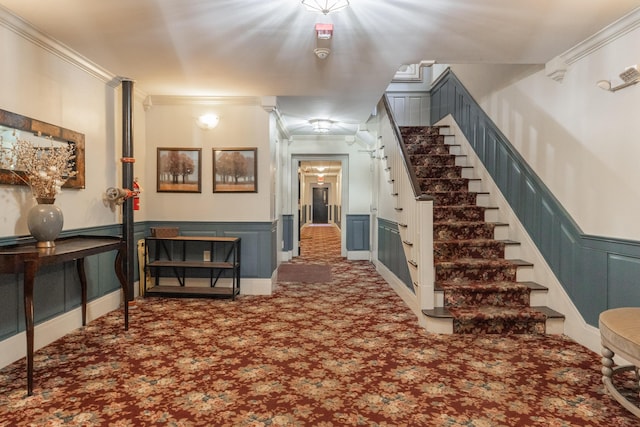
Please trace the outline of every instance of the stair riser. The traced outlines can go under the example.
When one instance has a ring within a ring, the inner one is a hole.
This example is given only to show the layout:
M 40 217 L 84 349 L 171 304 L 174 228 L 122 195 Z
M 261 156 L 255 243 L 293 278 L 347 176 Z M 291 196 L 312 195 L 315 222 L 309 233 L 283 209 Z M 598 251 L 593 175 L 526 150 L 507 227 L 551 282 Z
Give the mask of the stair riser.
M 511 322 L 498 320 L 494 319 L 483 321 L 476 320 L 472 322 L 467 322 L 454 319 L 453 324 L 453 331 L 460 334 L 465 333 L 478 334 L 476 333 L 497 334 L 545 334 L 545 322 L 537 321 L 533 321 L 519 320 Z
M 440 265 L 435 265 L 435 280 L 438 281 L 464 280 L 479 281 L 517 281 L 517 267 L 499 267 L 483 266 L 462 268 L 458 267 L 450 268 L 445 268 Z
M 443 144 L 406 144 L 407 153 L 411 156 L 417 156 L 440 155 L 451 155 L 449 147 Z
M 544 306 L 547 302 L 547 298 L 548 290 L 532 290 L 529 295 L 530 301 L 530 306 Z M 435 292 L 434 307 L 444 307 L 444 291 L 439 290 Z
M 448 154 L 444 154 L 442 155 L 410 155 L 410 160 L 412 164 L 416 167 L 423 167 L 446 166 L 463 166 L 456 164 L 456 157 Z
M 443 179 L 455 179 L 460 178 L 463 173 L 463 168 L 454 165 L 442 166 L 420 166 L 422 165 L 414 166 L 414 170 L 417 178 L 422 179 L 427 179 L 432 178 L 436 176 Z
M 465 242 L 456 243 L 452 242 L 434 242 L 434 262 L 464 258 L 491 259 L 504 259 L 505 248 L 504 244 L 497 242 L 482 245 Z
M 423 316 L 420 323 L 423 324 L 426 330 L 431 333 L 440 334 L 454 334 L 453 318 L 436 318 Z M 545 326 L 545 334 L 556 335 L 560 335 L 564 334 L 564 319 L 547 319 Z
M 468 191 L 469 187 L 469 180 L 460 178 L 455 178 L 453 179 L 419 179 L 420 187 L 423 192 L 437 192 L 450 191 L 457 192 Z
M 481 224 L 483 223 L 473 226 L 467 226 L 455 224 L 450 224 L 434 225 L 434 240 L 440 241 L 451 240 L 487 239 L 492 239 L 494 236 L 494 227 L 489 224 Z
M 466 166 L 466 156 L 462 155 L 456 156 L 449 154 L 447 149 L 442 146 L 442 149 L 434 149 L 439 152 L 431 153 L 419 153 L 413 154 L 409 153 L 411 163 L 415 166 L 428 166 L 432 167 L 437 166 L 458 166 L 462 167 Z M 425 151 L 430 149 L 426 147 L 423 149 L 419 149 L 419 151 Z
M 449 221 L 478 221 L 487 220 L 487 215 L 484 207 L 471 206 L 461 207 L 450 207 L 434 206 L 433 213 L 433 223 Z
M 434 202 L 434 206 L 439 207 L 437 206 L 477 205 L 477 195 L 474 193 L 460 192 L 458 193 L 429 193 L 433 198 Z
M 469 307 L 485 305 L 491 305 L 501 307 L 514 307 L 514 308 L 531 305 L 529 295 L 518 290 L 511 291 L 505 290 L 497 292 L 466 292 L 462 290 L 458 292 L 454 290 L 446 290 L 444 300 L 445 307 L 459 307 L 464 306 Z
M 441 132 L 449 132 L 443 130 L 448 128 L 441 127 L 432 127 L 410 126 L 402 126 L 400 129 L 402 135 L 404 139 L 412 137 L 423 137 L 427 136 L 432 137 L 439 137 L 447 134 Z

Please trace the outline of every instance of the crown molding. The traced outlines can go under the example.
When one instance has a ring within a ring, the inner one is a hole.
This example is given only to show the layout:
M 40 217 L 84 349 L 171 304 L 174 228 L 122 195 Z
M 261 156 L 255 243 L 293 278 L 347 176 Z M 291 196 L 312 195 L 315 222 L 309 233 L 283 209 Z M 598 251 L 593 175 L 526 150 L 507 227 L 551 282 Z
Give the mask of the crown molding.
M 55 40 L 39 30 L 26 21 L 14 14 L 3 6 L 0 6 L 0 25 L 8 29 L 33 44 L 61 59 L 75 66 L 112 87 L 117 87 L 121 81 L 117 76 L 87 59 L 67 46 Z
M 149 95 L 149 100 L 154 105 L 251 105 L 260 106 L 262 105 L 260 97 L 247 96 L 195 96 L 173 95 Z
M 628 33 L 640 27 L 640 6 L 605 28 L 556 57 L 545 64 L 545 71 L 547 76 L 557 81 L 561 82 L 570 65 L 591 54 L 597 50 L 613 42 Z

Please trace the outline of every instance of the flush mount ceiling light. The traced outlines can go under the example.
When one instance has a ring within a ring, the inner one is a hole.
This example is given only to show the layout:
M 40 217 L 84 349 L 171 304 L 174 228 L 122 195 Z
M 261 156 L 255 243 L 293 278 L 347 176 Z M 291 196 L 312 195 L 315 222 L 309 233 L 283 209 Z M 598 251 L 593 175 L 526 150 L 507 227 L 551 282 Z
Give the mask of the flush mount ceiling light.
M 329 132 L 333 122 L 329 120 L 315 119 L 317 120 L 311 120 L 310 123 L 315 133 L 325 133 Z
M 197 123 L 200 128 L 204 130 L 209 130 L 213 129 L 218 125 L 219 121 L 219 116 L 218 116 L 214 114 L 205 114 L 198 117 Z
M 330 13 L 339 11 L 349 6 L 349 0 L 302 0 L 302 4 L 306 7 L 307 10 L 320 13 L 327 15 Z

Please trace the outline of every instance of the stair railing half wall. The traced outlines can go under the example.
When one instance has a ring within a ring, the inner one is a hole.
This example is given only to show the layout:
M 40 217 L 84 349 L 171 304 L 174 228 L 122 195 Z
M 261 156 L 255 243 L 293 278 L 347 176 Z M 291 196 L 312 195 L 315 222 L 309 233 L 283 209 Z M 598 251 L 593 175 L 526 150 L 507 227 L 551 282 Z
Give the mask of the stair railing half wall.
M 415 305 L 412 309 L 417 309 L 418 317 L 422 319 L 421 310 L 433 308 L 435 300 L 434 291 L 433 238 L 433 199 L 423 194 L 418 181 L 411 167 L 407 150 L 403 142 L 401 132 L 394 119 L 393 112 L 386 96 L 383 96 L 378 106 L 380 118 L 380 136 L 377 149 L 380 154 L 380 175 L 385 177 L 388 190 L 391 194 L 393 203 L 393 210 L 386 209 L 387 220 L 393 221 L 397 224 L 410 276 L 411 286 L 415 294 Z M 379 191 L 386 191 L 383 187 Z M 384 215 L 385 210 L 380 211 Z
M 584 319 L 589 325 L 597 327 L 599 314 L 607 309 L 625 306 L 638 306 L 640 302 L 640 290 L 633 278 L 638 278 L 640 259 L 640 242 L 599 236 L 586 235 L 486 113 L 482 109 L 453 72 L 449 68 L 433 83 L 431 90 L 431 123 L 436 123 L 450 114 L 460 128 L 511 207 Z

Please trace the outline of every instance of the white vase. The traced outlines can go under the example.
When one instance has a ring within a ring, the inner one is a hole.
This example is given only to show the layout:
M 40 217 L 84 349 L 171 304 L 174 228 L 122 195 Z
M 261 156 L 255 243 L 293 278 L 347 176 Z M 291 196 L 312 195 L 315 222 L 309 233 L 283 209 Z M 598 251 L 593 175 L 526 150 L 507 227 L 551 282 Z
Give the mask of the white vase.
M 50 248 L 55 247 L 55 240 L 59 235 L 63 227 L 63 213 L 61 209 L 54 204 L 55 199 L 44 199 L 38 198 L 38 203 L 29 210 L 27 219 L 27 223 L 30 233 L 36 240 L 36 247 L 41 248 Z

